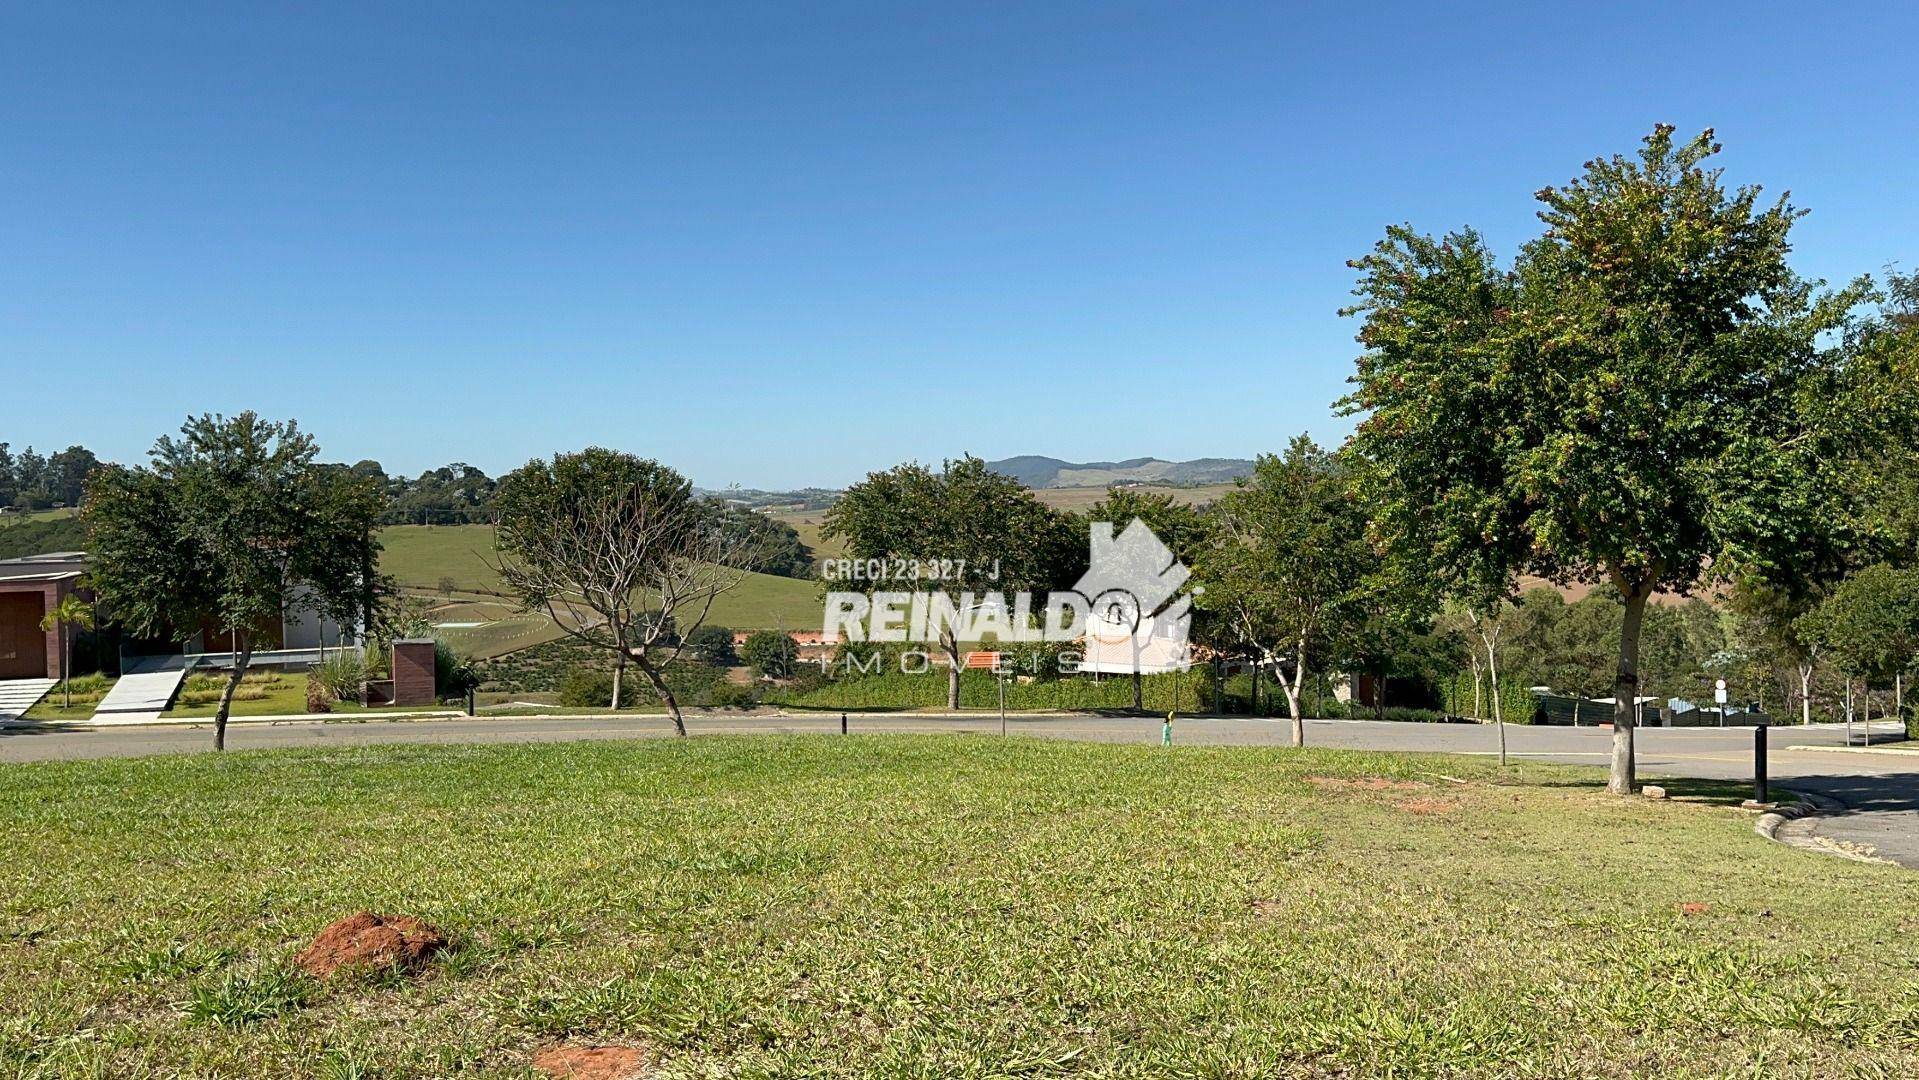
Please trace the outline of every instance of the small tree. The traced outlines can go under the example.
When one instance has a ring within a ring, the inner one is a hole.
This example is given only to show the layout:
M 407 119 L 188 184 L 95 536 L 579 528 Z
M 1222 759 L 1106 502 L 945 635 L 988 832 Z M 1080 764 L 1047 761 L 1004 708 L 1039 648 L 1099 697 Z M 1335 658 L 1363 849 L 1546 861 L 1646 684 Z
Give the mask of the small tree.
M 1316 652 L 1342 627 L 1354 595 L 1374 563 L 1365 536 L 1365 521 L 1335 458 L 1303 434 L 1292 441 L 1284 455 L 1260 455 L 1253 472 L 1215 505 L 1208 542 L 1199 561 L 1198 574 L 1204 589 L 1197 602 L 1232 627 L 1232 635 L 1252 647 L 1258 660 L 1282 659 L 1278 672 L 1292 722 L 1292 746 L 1304 746 L 1304 724 L 1300 695 Z
M 946 463 L 938 473 L 914 462 L 873 474 L 847 490 L 825 515 L 822 536 L 843 539 L 852 559 L 897 560 L 950 571 L 936 579 L 897 583 L 892 587 L 941 593 L 957 608 L 966 592 L 1041 590 L 1059 583 L 1076 557 L 1083 564 L 1086 539 L 1069 518 L 1044 505 L 1018 481 L 991 471 L 981 459 L 968 456 Z M 947 707 L 957 709 L 963 660 L 956 628 L 944 619 L 938 629 L 939 644 L 949 661 Z
M 1569 185 L 1539 191 L 1545 232 L 1526 246 L 1511 269 L 1498 269 L 1470 231 L 1435 241 L 1401 226 L 1359 261 L 1363 356 L 1346 407 L 1364 415 L 1358 434 L 1403 516 L 1423 504 L 1477 523 L 1488 544 L 1525 553 L 1526 570 L 1554 579 L 1610 580 L 1623 599 L 1615 671 L 1611 792 L 1635 791 L 1634 701 L 1640 690 L 1639 643 L 1648 601 L 1656 591 L 1689 591 L 1707 575 L 1750 574 L 1774 581 L 1797 579 L 1841 545 L 1845 528 L 1843 467 L 1865 428 L 1833 405 L 1898 384 L 1829 339 L 1868 292 L 1863 284 L 1825 295 L 1790 271 L 1788 233 L 1800 212 L 1784 201 L 1761 207 L 1758 188 L 1727 189 L 1707 160 L 1719 150 L 1709 131 L 1683 144 L 1662 124 L 1635 158 L 1597 158 Z
M 61 663 L 62 709 L 70 708 L 70 684 L 72 677 L 72 633 L 75 628 L 92 629 L 95 624 L 93 606 L 77 596 L 69 594 L 41 619 L 40 628 L 44 631 L 58 630 L 61 636 L 62 659 Z
M 741 647 L 741 657 L 764 676 L 777 679 L 790 677 L 797 663 L 799 654 L 797 645 L 789 634 L 774 630 L 761 630 L 750 635 Z
M 373 571 L 379 548 L 372 528 L 384 501 L 372 483 L 345 470 L 317 465 L 317 444 L 292 421 L 270 422 L 248 411 L 231 418 L 209 415 L 188 419 L 179 437 L 161 437 L 144 467 L 105 466 L 91 475 L 84 514 L 88 524 L 92 579 L 100 608 L 134 632 L 150 636 L 179 635 L 204 626 L 233 641 L 232 669 L 215 713 L 215 749 L 223 749 L 233 693 L 248 670 L 257 641 L 296 603 L 341 622 L 365 616 L 370 602 L 390 589 Z
M 714 624 L 700 627 L 685 637 L 687 647 L 696 658 L 706 663 L 717 665 L 730 665 L 737 659 L 734 643 L 734 632 L 730 628 Z
M 530 462 L 501 480 L 495 502 L 499 517 L 496 533 L 499 574 L 527 611 L 543 612 L 573 640 L 611 653 L 614 663 L 610 708 L 618 709 L 626 665 L 635 664 L 669 709 L 677 735 L 687 734 L 681 709 L 663 674 L 686 647 L 683 635 L 701 627 L 715 600 L 736 585 L 744 572 L 732 568 L 745 559 L 738 537 L 719 527 L 694 497 L 690 483 L 674 470 L 648 459 L 597 447 Z
M 1848 674 L 1871 680 L 1901 679 L 1919 653 L 1919 569 L 1901 569 L 1882 564 L 1863 569 L 1845 580 L 1817 609 L 1800 618 L 1800 631 L 1805 638 L 1821 643 Z

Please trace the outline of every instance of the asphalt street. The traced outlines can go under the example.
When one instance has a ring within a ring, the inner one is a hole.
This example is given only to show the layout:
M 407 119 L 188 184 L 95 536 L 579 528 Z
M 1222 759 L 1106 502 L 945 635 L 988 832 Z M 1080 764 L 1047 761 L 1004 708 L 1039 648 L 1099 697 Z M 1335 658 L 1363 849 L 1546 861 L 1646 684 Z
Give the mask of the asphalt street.
M 1869 845 L 1882 856 L 1919 869 L 1919 756 L 1786 749 L 1794 745 L 1843 746 L 1845 729 L 1835 725 L 1775 727 L 1768 734 L 1770 774 L 1776 787 L 1817 793 L 1845 804 L 1848 812 L 1820 817 L 1809 827 L 1812 834 L 1853 845 Z M 234 724 L 227 741 L 232 750 L 401 743 L 462 744 L 668 737 L 673 728 L 663 715 L 631 715 Z M 96 728 L 73 725 L 38 725 L 0 729 L 0 762 L 133 756 L 208 751 L 209 727 L 198 725 Z M 1751 727 L 1730 728 L 1641 729 L 1637 742 L 1642 780 L 1666 776 L 1732 780 L 1751 779 L 1754 737 Z M 1488 754 L 1496 752 L 1496 731 L 1486 726 L 1319 720 L 1308 722 L 1307 744 L 1334 748 Z M 1112 742 L 1158 742 L 1162 732 L 1157 718 L 1086 715 L 1011 716 L 1006 729 L 1020 735 Z M 1507 727 L 1509 752 L 1515 756 L 1601 766 L 1609 759 L 1610 731 L 1595 728 Z M 1231 717 L 1181 717 L 1175 729 L 1180 744 L 1283 745 L 1289 740 L 1287 721 Z M 840 730 L 838 714 L 731 714 L 689 715 L 688 726 L 696 734 L 734 733 L 829 734 Z M 997 714 L 852 714 L 850 730 L 865 733 L 998 732 L 1001 723 Z M 1896 725 L 1885 724 L 1875 731 L 1880 742 L 1897 739 Z

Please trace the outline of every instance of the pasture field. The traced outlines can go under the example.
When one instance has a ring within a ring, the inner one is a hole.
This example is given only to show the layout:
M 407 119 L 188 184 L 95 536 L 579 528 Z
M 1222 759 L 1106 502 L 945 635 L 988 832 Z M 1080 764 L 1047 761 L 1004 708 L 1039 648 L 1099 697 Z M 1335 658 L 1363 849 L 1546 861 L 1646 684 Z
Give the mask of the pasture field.
M 1276 1076 L 1909 1076 L 1919 1072 L 1918 879 L 1903 869 L 1825 858 L 1758 838 L 1731 785 L 1674 784 L 1668 802 L 1607 797 L 1596 770 L 1528 764 L 1503 772 L 1484 759 L 1287 749 L 1120 746 L 972 736 L 716 736 L 679 740 L 298 750 L 0 766 L 0 927 L 0 1074 L 11 1076 L 527 1077 L 531 1054 L 554 1043 L 635 1045 L 656 1061 L 650 1076 L 1233 1077 Z M 415 978 L 379 971 L 317 983 L 290 968 L 290 957 L 327 922 L 359 909 L 425 918 L 454 942 Z
M 497 598 L 504 587 L 489 561 L 494 558 L 491 525 L 456 525 L 452 526 L 392 526 L 379 531 L 383 550 L 381 569 L 392 576 L 405 591 L 431 596 L 439 593 L 442 583 L 450 583 L 457 598 Z M 707 621 L 737 629 L 785 628 L 789 630 L 817 628 L 822 620 L 822 599 L 815 582 L 749 572 L 734 589 L 716 600 Z M 511 639 L 518 630 L 501 630 L 494 643 Z M 551 636 L 558 636 L 557 630 L 548 626 Z
M 18 524 L 27 524 L 76 517 L 79 509 L 72 507 L 64 507 L 34 511 L 17 511 L 0 515 L 0 528 Z

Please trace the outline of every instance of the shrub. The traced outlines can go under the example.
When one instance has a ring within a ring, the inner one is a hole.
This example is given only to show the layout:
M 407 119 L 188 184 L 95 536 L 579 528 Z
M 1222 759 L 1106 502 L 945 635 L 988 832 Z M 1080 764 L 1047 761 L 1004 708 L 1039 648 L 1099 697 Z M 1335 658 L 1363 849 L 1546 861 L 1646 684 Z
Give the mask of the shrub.
M 943 668 L 907 675 L 896 670 L 828 683 L 809 693 L 788 697 L 793 704 L 817 708 L 938 708 L 945 703 L 947 676 Z M 1007 708 L 1023 710 L 1129 709 L 1133 700 L 1130 676 L 1107 676 L 1096 682 L 1089 675 L 1075 675 L 1053 680 L 1020 681 L 1009 677 L 1005 683 Z M 1200 669 L 1180 674 L 1147 675 L 1142 681 L 1143 701 L 1148 712 L 1163 713 L 1176 709 L 1185 712 L 1212 709 L 1210 673 Z M 963 708 L 992 708 L 998 704 L 999 685 L 994 674 L 984 671 L 966 671 L 961 673 L 961 704 Z
M 727 627 L 715 625 L 704 625 L 685 637 L 685 643 L 689 657 L 708 664 L 731 665 L 737 658 L 733 643 L 733 631 Z
M 575 707 L 604 708 L 608 706 L 612 698 L 613 674 L 611 670 L 581 667 L 570 670 L 561 681 L 559 696 L 561 705 Z M 641 676 L 636 672 L 629 672 L 622 682 L 619 704 L 621 708 L 632 707 L 635 701 L 635 683 Z
M 64 694 L 75 706 L 97 704 L 111 687 L 111 680 L 102 673 L 74 676 L 62 683 L 58 683 L 46 694 L 46 700 L 56 703 L 62 702 Z
M 754 633 L 745 641 L 740 651 L 742 658 L 758 670 L 762 675 L 773 678 L 785 678 L 793 672 L 798 660 L 798 646 L 788 634 L 771 630 L 762 630 Z
M 331 713 L 335 696 L 326 684 L 318 669 L 308 672 L 306 687 L 306 711 L 311 714 Z
M 1516 681 L 1502 678 L 1499 684 L 1500 711 L 1505 722 L 1513 724 L 1533 724 L 1539 708 L 1538 700 L 1528 687 Z M 1438 687 L 1444 710 L 1454 716 L 1474 717 L 1474 681 L 1470 672 L 1458 672 L 1451 680 L 1440 678 Z M 1482 677 L 1480 685 L 1480 704 L 1477 719 L 1491 723 L 1493 715 L 1490 684 Z
M 1376 716 L 1386 721 L 1409 722 L 1443 723 L 1448 720 L 1447 714 L 1435 710 L 1397 706 L 1387 706 L 1380 715 L 1363 709 L 1357 714 L 1361 719 Z
M 461 655 L 447 643 L 436 640 L 435 649 L 436 687 L 438 693 L 444 700 L 463 699 L 470 689 L 476 688 L 480 681 L 479 670 L 474 661 Z M 608 697 L 611 691 L 609 682 Z
M 224 673 L 190 675 L 184 682 L 175 703 L 182 706 L 197 706 L 217 703 L 224 690 L 229 677 Z M 233 696 L 233 701 L 247 701 L 264 700 L 285 683 L 287 677 L 274 672 L 244 675 Z
M 751 709 L 757 704 L 757 700 L 751 688 L 728 681 L 715 683 L 705 694 L 705 703 L 708 707 L 722 708 Z
M 312 700 L 315 682 L 329 701 L 357 699 L 368 674 L 362 651 L 343 649 L 330 655 L 310 672 L 308 698 Z

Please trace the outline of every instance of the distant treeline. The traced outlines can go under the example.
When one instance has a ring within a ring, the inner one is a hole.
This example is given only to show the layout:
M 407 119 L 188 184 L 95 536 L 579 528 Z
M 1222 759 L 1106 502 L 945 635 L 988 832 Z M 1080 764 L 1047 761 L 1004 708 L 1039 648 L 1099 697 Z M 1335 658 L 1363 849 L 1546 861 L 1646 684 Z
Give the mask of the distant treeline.
M 388 474 L 378 461 L 362 460 L 344 468 L 377 484 L 386 495 L 389 509 L 379 518 L 382 525 L 490 524 L 494 518 L 493 501 L 499 481 L 471 464 L 458 462 L 410 477 Z M 80 505 L 87 475 L 103 464 L 90 450 L 76 445 L 47 458 L 29 448 L 14 455 L 8 444 L 0 441 L 0 506 L 26 511 Z M 800 579 L 811 576 L 814 557 L 791 526 L 741 505 L 710 496 L 709 503 L 726 528 L 743 532 L 751 541 L 742 547 L 752 553 L 741 568 Z M 85 548 L 85 526 L 75 518 L 16 522 L 0 532 L 0 558 Z
M 16 454 L 8 442 L 0 442 L 0 506 L 25 511 L 77 505 L 83 495 L 86 476 L 101 463 L 92 452 L 80 446 L 72 446 L 49 457 L 38 453 L 30 446 Z

